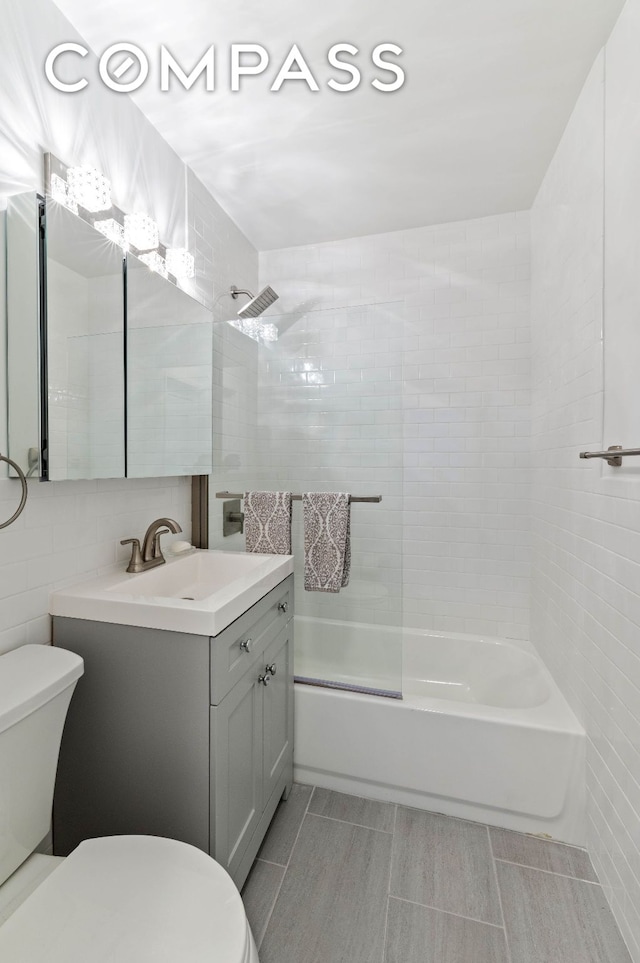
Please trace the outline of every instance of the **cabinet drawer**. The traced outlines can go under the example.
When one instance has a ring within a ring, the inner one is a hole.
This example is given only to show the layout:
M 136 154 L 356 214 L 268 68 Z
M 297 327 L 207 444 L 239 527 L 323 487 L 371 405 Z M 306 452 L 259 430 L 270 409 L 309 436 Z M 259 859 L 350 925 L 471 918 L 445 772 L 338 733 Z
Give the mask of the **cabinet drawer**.
M 249 668 L 263 656 L 265 649 L 291 618 L 293 610 L 293 576 L 285 580 L 211 641 L 211 705 L 217 705 Z

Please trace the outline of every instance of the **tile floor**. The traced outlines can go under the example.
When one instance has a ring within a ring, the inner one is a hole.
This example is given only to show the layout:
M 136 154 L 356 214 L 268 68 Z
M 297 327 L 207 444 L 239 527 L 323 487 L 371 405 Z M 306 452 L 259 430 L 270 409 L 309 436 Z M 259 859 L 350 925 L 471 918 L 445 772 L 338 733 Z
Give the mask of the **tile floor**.
M 262 963 L 630 963 L 630 959 L 585 850 L 475 823 L 301 785 L 294 785 L 289 801 L 281 803 L 242 893 Z

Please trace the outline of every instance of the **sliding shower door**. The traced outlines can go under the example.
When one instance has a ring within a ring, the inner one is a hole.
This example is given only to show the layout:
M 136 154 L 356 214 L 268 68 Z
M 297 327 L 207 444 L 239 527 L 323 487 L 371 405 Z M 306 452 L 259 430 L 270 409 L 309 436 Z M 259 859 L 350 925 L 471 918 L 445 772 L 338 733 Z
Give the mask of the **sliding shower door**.
M 270 490 L 350 492 L 352 496 L 383 496 L 380 502 L 351 504 L 351 571 L 349 585 L 336 594 L 304 591 L 304 548 L 302 503 L 293 502 L 293 546 L 296 562 L 296 617 L 295 674 L 298 679 L 400 696 L 402 688 L 402 498 L 403 466 L 402 367 L 403 303 L 396 302 L 268 316 L 270 337 L 277 331 L 277 340 L 259 343 L 255 463 L 248 483 L 258 489 Z

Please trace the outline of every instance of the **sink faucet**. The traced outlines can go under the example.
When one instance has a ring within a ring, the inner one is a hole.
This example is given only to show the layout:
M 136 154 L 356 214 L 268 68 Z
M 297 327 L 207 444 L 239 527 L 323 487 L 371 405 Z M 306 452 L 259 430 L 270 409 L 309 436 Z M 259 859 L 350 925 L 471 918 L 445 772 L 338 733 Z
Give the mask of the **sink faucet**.
M 170 532 L 176 534 L 182 532 L 180 525 L 172 519 L 162 517 L 152 522 L 146 531 L 141 548 L 139 539 L 135 538 L 126 539 L 121 541 L 121 545 L 132 544 L 132 552 L 130 561 L 126 571 L 130 573 L 138 573 L 166 562 L 160 544 L 160 535 Z

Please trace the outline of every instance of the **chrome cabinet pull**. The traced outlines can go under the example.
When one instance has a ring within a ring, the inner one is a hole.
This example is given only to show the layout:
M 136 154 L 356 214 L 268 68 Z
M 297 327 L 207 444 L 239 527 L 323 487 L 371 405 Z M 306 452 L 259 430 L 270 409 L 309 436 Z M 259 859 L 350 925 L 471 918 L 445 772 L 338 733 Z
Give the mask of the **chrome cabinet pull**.
M 285 613 L 288 611 L 288 602 L 284 601 L 278 604 L 278 611 Z
M 258 682 L 263 684 L 265 687 L 269 685 L 271 678 L 271 676 L 267 673 L 264 674 L 259 676 L 258 681 Z
M 239 646 L 242 651 L 246 653 L 250 653 L 253 643 L 253 641 L 250 637 L 240 642 L 240 646 Z
M 271 676 L 275 676 L 277 671 L 277 666 L 275 662 L 273 662 L 265 667 L 265 672 L 270 674 Z

